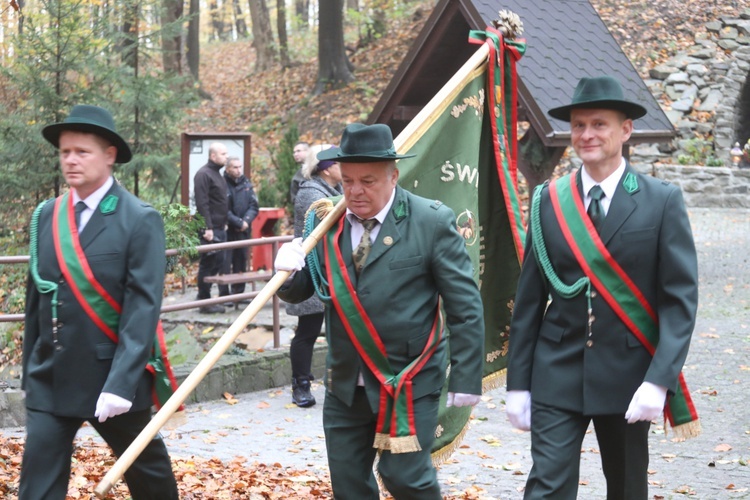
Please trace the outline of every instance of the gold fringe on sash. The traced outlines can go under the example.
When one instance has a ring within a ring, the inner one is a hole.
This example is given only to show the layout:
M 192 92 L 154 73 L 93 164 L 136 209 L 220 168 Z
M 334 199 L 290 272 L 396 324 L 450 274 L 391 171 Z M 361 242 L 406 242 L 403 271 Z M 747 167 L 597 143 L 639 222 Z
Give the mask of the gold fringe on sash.
M 674 434 L 674 441 L 684 441 L 687 439 L 697 437 L 701 434 L 702 429 L 701 428 L 700 419 L 692 421 L 672 427 Z M 665 437 L 668 433 L 668 426 L 666 421 L 664 427 L 665 433 Z
M 391 439 L 389 434 L 381 433 L 376 433 L 374 438 L 373 447 L 380 450 L 390 450 L 390 439 Z
M 383 433 L 376 433 L 374 440 L 373 447 L 382 451 L 386 451 L 387 450 L 394 454 L 416 452 L 422 450 L 416 435 L 405 436 L 401 437 L 391 437 L 390 435 Z
M 394 437 L 390 437 L 390 450 L 393 454 L 417 452 L 422 450 L 416 435 L 408 435 L 410 436 Z

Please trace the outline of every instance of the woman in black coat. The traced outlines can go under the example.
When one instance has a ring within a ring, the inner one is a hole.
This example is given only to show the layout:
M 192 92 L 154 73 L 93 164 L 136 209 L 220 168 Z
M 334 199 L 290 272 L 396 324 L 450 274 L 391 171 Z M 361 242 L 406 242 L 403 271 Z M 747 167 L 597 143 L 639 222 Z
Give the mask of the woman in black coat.
M 321 331 L 324 315 L 324 304 L 314 295 L 301 303 L 286 305 L 287 314 L 298 316 L 298 325 L 290 347 L 290 356 L 292 368 L 292 392 L 293 402 L 300 407 L 312 406 L 317 403 L 310 391 L 310 383 L 312 379 L 311 366 L 314 344 Z M 317 160 L 316 156 L 318 152 L 335 147 L 330 145 L 316 145 L 311 147 L 301 171 L 306 180 L 301 183 L 295 199 L 294 237 L 303 237 L 306 212 L 312 203 L 320 199 L 342 194 L 340 166 L 338 162 Z

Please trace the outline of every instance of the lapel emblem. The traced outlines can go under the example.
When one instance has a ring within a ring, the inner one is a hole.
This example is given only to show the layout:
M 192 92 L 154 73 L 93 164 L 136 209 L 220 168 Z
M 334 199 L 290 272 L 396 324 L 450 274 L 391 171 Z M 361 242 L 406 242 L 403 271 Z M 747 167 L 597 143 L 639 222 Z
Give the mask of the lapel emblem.
M 118 197 L 114 195 L 110 194 L 101 201 L 99 206 L 100 210 L 103 215 L 107 215 L 114 212 L 117 206 L 118 201 Z
M 392 237 L 391 236 L 387 236 L 383 238 L 383 243 L 387 246 L 388 246 L 392 245 L 394 241 Z
M 625 191 L 632 195 L 635 192 L 639 189 L 637 178 L 632 172 L 628 172 L 623 180 L 622 184 Z

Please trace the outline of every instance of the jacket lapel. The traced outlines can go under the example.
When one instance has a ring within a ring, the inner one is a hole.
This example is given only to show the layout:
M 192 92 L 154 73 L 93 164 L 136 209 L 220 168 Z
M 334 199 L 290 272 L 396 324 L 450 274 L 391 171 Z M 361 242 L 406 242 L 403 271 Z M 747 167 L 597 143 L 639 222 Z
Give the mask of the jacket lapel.
M 102 212 L 102 204 L 100 203 L 85 226 L 83 231 L 79 235 L 81 246 L 84 250 L 102 234 L 106 232 L 107 226 L 107 218 L 117 212 L 117 203 L 112 211 L 108 210 L 106 214 Z M 110 195 L 121 198 L 120 187 L 116 181 L 104 197 L 103 201 L 107 199 Z
M 408 216 L 408 202 L 403 190 L 399 187 L 396 187 L 397 191 L 393 204 L 375 240 L 365 263 L 365 268 L 372 264 L 385 254 L 389 250 L 398 243 L 401 238 L 401 234 L 398 228 L 398 224 Z
M 636 185 L 634 190 L 626 190 L 624 186 L 625 181 L 629 176 L 637 178 L 637 174 L 628 163 L 622 177 L 617 187 L 606 216 L 602 224 L 600 236 L 606 246 L 608 243 L 637 207 L 637 203 L 632 195 L 640 190 Z
M 347 264 L 347 270 L 350 278 L 356 282 L 357 277 L 354 267 L 352 255 L 351 225 L 347 217 L 344 215 L 344 229 L 341 236 L 340 247 L 343 259 Z

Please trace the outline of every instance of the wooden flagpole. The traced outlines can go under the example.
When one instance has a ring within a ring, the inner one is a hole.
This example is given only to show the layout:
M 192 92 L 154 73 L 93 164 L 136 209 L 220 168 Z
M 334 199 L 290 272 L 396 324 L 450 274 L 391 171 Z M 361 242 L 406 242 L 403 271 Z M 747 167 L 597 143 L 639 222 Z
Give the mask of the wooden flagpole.
M 103 499 L 154 437 L 184 402 L 219 359 L 233 344 L 237 337 L 291 275 L 290 271 L 278 271 L 214 345 L 135 439 L 96 486 L 94 492 L 98 498 Z M 486 61 L 489 51 L 487 44 L 483 44 L 451 78 L 394 140 L 395 149 L 399 150 L 452 91 L 475 69 Z M 311 251 L 325 234 L 344 213 L 346 208 L 346 201 L 342 198 L 331 211 L 302 243 L 302 247 L 306 254 Z

